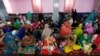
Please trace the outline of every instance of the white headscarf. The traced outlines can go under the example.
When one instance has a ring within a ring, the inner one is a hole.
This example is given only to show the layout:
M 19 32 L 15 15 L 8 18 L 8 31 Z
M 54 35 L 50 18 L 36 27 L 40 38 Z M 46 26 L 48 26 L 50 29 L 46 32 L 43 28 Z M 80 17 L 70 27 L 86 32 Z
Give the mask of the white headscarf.
M 50 29 L 48 24 L 45 24 L 45 27 L 42 33 L 42 39 L 47 38 L 45 37 L 49 37 L 52 32 L 52 30 Z

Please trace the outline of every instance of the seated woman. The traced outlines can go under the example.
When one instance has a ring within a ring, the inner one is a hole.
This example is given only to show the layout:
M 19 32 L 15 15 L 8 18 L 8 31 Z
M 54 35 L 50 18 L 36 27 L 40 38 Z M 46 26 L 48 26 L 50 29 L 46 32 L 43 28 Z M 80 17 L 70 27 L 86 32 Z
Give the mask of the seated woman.
M 69 36 L 67 40 L 68 42 L 68 44 L 64 47 L 64 51 L 65 53 L 69 53 L 75 50 L 80 50 L 81 48 L 79 45 L 75 44 L 74 37 L 70 36 Z
M 70 34 L 71 32 L 71 26 L 69 20 L 65 20 L 61 27 L 60 32 L 60 36 L 63 37 L 64 37 Z
M 86 27 L 85 32 L 86 30 L 89 34 L 90 35 L 92 36 L 93 32 L 94 34 L 92 24 L 90 21 L 89 23 L 86 23 L 88 24 L 84 27 Z
M 23 39 L 19 44 L 20 45 L 19 48 L 18 52 L 24 54 L 35 54 L 35 45 L 34 47 L 35 43 L 35 38 L 28 33 L 27 33 Z
M 49 37 L 52 32 L 52 30 L 50 29 L 48 24 L 45 24 L 45 28 L 43 30 L 41 38 L 44 39 L 47 37 Z
M 58 50 L 55 38 L 54 38 L 52 34 L 51 36 L 44 39 L 43 42 L 43 46 L 41 50 L 41 54 L 46 55 L 54 54 L 58 54 L 59 51 Z

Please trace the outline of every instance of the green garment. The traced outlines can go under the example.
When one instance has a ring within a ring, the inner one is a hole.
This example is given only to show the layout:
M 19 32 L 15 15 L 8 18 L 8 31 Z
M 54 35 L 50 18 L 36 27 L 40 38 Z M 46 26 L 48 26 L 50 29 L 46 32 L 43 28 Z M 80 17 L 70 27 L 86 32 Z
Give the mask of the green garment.
M 84 47 L 83 43 L 84 39 L 84 36 L 81 34 L 79 34 L 77 38 L 78 42 L 78 44 L 82 47 Z
M 83 30 L 82 29 L 82 24 L 81 24 L 77 27 L 75 27 L 77 28 L 73 30 L 75 31 L 73 31 L 76 36 L 77 34 L 77 36 L 81 34 L 82 34 Z
M 88 35 L 86 39 L 84 38 L 87 43 L 90 43 L 91 41 L 91 39 L 89 35 Z
M 34 50 L 35 52 L 35 50 L 34 46 L 24 46 L 24 47 L 28 52 L 31 48 L 33 52 Z
M 77 41 L 78 39 L 78 44 L 82 47 L 84 47 L 83 41 L 86 41 L 86 43 L 90 43 L 91 41 L 91 39 L 89 35 L 88 35 L 86 39 L 83 35 L 84 34 L 79 34 L 81 35 L 78 35 Z
M 29 11 L 26 15 L 29 20 L 31 21 L 32 19 L 32 13 L 30 12 Z
M 19 29 L 21 25 L 19 20 L 18 19 L 14 22 L 13 26 L 15 29 Z

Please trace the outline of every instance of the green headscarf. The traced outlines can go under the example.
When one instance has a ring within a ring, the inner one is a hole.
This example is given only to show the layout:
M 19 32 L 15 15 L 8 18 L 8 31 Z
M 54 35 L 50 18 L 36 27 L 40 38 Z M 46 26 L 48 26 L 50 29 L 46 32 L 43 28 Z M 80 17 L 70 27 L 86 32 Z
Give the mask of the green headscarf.
M 14 22 L 13 26 L 15 29 L 19 29 L 21 25 L 19 20 L 18 19 Z
M 26 15 L 29 20 L 31 21 L 32 19 L 32 13 L 29 11 Z

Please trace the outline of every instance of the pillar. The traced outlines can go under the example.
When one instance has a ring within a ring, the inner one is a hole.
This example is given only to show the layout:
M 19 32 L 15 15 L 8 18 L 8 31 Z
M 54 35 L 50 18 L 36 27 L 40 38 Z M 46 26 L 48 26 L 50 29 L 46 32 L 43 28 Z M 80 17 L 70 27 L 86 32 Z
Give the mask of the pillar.
M 53 8 L 52 19 L 54 23 L 59 21 L 59 0 L 53 0 Z

